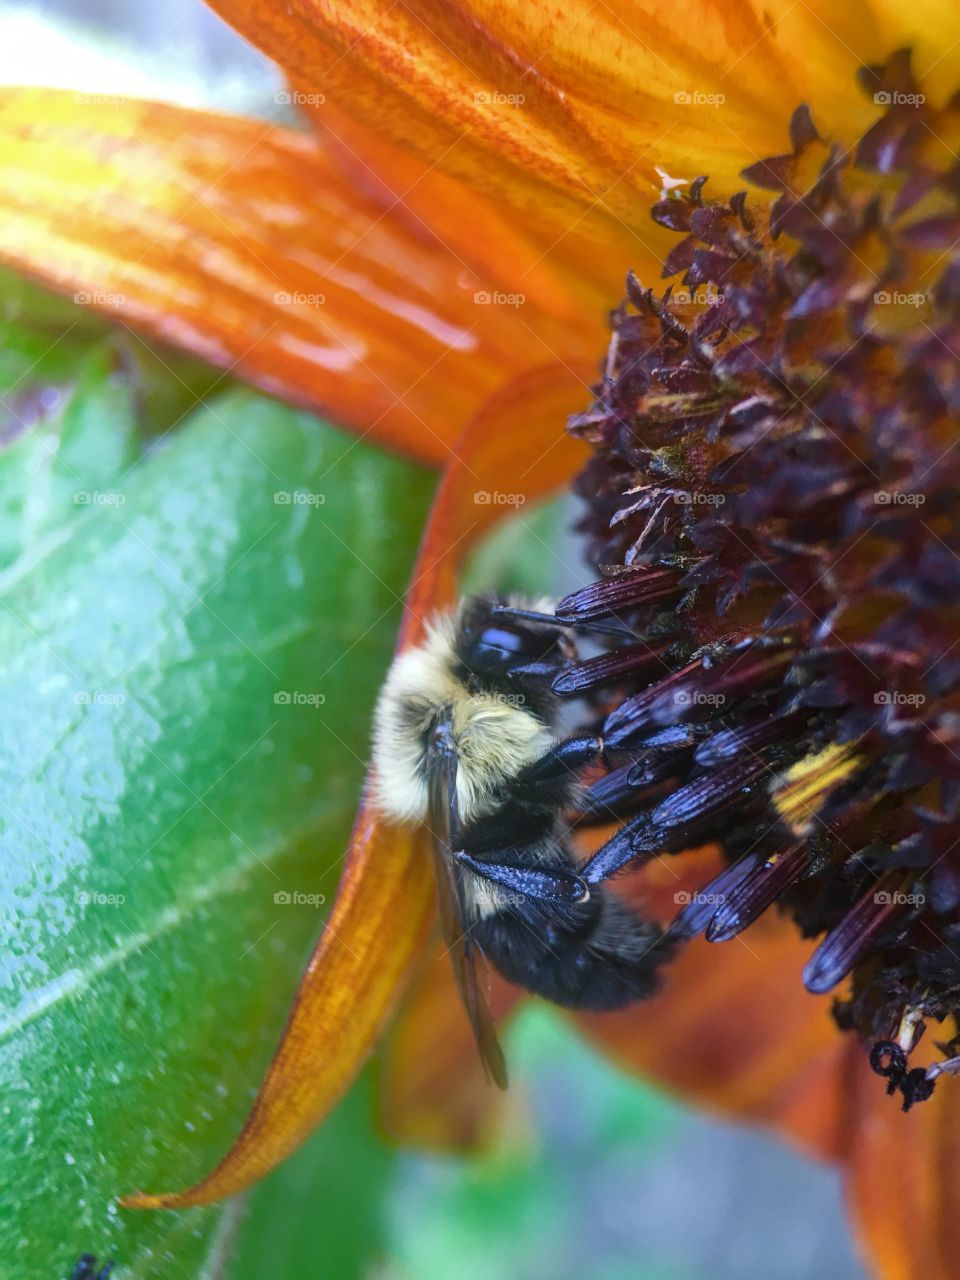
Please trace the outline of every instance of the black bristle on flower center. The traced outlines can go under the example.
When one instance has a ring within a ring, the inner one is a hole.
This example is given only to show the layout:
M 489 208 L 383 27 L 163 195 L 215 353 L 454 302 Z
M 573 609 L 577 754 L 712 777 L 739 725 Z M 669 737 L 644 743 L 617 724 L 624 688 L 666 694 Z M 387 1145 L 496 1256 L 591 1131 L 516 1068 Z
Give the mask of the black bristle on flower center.
M 833 1007 L 838 1024 L 874 1044 L 869 1061 L 907 1108 L 931 1094 L 937 1074 L 953 1069 L 959 1035 L 940 1064 L 910 1070 L 907 1063 L 927 1021 L 960 1023 L 960 432 L 960 93 L 942 109 L 924 102 L 904 51 L 860 77 L 883 113 L 854 148 L 822 139 L 806 107 L 793 115 L 790 153 L 751 166 L 743 176 L 776 196 L 708 201 L 704 179 L 665 193 L 652 217 L 682 237 L 665 262 L 663 277 L 680 277 L 658 294 L 630 274 L 594 404 L 568 425 L 594 452 L 574 483 L 588 510 L 580 525 L 601 578 L 562 601 L 557 616 L 572 624 L 613 617 L 630 637 L 557 677 L 557 693 L 594 698 L 610 772 L 588 790 L 584 813 L 629 818 L 586 869 L 588 879 L 711 839 L 721 842 L 732 866 L 674 922 L 676 935 L 731 939 L 777 902 L 818 945 L 804 974 L 809 990 L 822 994 L 849 979 L 849 992 Z

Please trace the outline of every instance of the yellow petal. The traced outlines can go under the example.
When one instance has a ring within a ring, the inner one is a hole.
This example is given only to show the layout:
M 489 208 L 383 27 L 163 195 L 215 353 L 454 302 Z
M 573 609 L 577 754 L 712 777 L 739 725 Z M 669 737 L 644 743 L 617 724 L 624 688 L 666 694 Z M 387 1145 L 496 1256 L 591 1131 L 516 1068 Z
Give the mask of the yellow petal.
M 254 0 L 214 0 L 217 11 L 283 67 L 321 128 L 343 110 L 484 194 L 493 194 L 561 237 L 576 223 L 589 227 L 599 248 L 617 222 L 648 233 L 647 206 L 660 181 L 657 166 L 687 180 L 709 172 L 719 190 L 737 190 L 739 169 L 756 158 L 781 151 L 791 111 L 809 100 L 832 127 L 857 116 L 847 136 L 854 138 L 867 114 L 853 82 L 858 60 L 877 51 L 880 34 L 866 0 L 839 6 L 824 0 L 798 4 L 791 0 L 621 0 L 600 5 L 578 0 L 561 6 L 487 0 L 437 5 L 425 1 L 349 0 L 333 5 L 311 0 L 283 7 Z
M 178 345 L 267 390 L 308 406 L 385 444 L 432 462 L 446 463 L 452 442 L 481 403 L 514 374 L 549 358 L 603 346 L 601 307 L 583 308 L 562 272 L 541 270 L 522 282 L 514 243 L 502 235 L 498 275 L 481 256 L 477 270 L 399 202 L 342 170 L 339 159 L 313 135 L 249 120 L 129 100 L 81 103 L 73 92 L 0 91 L 0 203 L 4 210 L 0 260 L 114 319 Z M 499 235 L 499 225 L 476 225 L 468 199 L 457 210 L 462 234 L 479 242 Z
M 940 105 L 960 88 L 960 6 L 949 0 L 871 0 L 871 8 L 878 32 L 868 61 L 879 62 L 889 51 L 908 46 L 913 50 L 912 67 L 926 95 Z

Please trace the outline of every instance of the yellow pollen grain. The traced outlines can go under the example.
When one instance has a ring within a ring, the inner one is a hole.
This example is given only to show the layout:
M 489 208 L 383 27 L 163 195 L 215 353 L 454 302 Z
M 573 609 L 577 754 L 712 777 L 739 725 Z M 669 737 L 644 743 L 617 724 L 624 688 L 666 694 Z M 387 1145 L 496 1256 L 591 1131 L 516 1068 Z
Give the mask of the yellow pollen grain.
M 833 790 L 850 776 L 864 761 L 856 752 L 857 742 L 849 742 L 842 744 L 831 744 L 822 750 L 799 761 L 779 776 L 777 786 L 770 797 L 779 815 L 795 835 L 800 836 L 808 833 L 817 814 Z

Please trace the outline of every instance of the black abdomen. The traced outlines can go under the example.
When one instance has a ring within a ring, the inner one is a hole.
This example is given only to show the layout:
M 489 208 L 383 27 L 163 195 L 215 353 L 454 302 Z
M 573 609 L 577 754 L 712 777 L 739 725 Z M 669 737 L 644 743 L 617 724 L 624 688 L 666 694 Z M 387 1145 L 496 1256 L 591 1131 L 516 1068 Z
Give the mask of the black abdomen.
M 505 978 L 563 1007 L 600 1011 L 615 1010 L 649 995 L 657 984 L 657 970 L 672 950 L 672 943 L 658 926 L 642 920 L 608 891 L 596 888 L 586 903 L 574 905 L 556 904 L 521 898 L 476 922 L 471 934 L 473 940 Z

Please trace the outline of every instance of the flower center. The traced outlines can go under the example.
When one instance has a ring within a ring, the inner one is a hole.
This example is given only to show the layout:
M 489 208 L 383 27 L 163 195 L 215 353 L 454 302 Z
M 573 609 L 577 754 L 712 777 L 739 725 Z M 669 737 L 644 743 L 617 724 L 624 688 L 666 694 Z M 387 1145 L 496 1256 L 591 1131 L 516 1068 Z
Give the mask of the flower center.
M 853 148 L 823 140 L 805 106 L 792 117 L 790 153 L 750 166 L 744 178 L 777 194 L 770 204 L 739 194 L 724 203 L 704 198 L 705 178 L 663 196 L 652 217 L 682 236 L 663 268 L 676 281 L 659 294 L 628 277 L 628 301 L 613 314 L 613 335 L 595 404 L 569 424 L 594 450 L 574 486 L 589 508 L 581 527 L 602 578 L 557 609 L 569 621 L 617 616 L 635 637 L 610 657 L 623 683 L 603 727 L 612 772 L 603 781 L 603 799 L 629 820 L 614 839 L 638 857 L 720 839 L 733 865 L 676 926 L 718 942 L 734 937 L 777 900 L 807 935 L 823 935 L 803 973 L 808 990 L 822 994 L 850 980 L 833 1014 L 873 1048 L 871 1062 L 908 1105 L 930 1093 L 936 1075 L 960 1066 L 960 532 L 956 497 L 960 483 L 960 95 L 940 110 L 924 101 L 903 51 L 860 77 L 882 114 Z M 943 1061 L 908 1071 L 908 1058 L 930 1020 L 947 1024 Z

